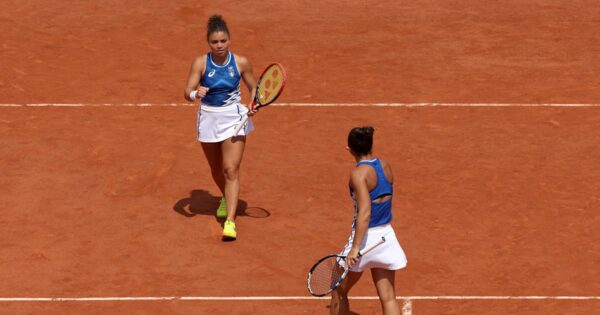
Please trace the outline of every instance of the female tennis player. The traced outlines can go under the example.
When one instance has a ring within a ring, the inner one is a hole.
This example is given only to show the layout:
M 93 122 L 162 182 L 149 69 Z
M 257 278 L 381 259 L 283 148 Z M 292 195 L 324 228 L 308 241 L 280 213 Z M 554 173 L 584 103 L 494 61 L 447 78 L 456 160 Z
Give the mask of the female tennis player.
M 246 137 L 253 129 L 251 119 L 236 137 L 233 130 L 247 113 L 251 117 L 254 113 L 241 103 L 240 81 L 243 80 L 253 99 L 256 84 L 251 65 L 247 58 L 233 53 L 229 50 L 231 43 L 230 33 L 226 23 L 220 15 L 214 15 L 209 18 L 207 28 L 207 41 L 210 48 L 210 52 L 197 57 L 192 64 L 187 81 L 184 96 L 188 101 L 200 101 L 197 120 L 198 138 L 211 169 L 212 178 L 219 188 L 223 196 L 215 215 L 220 218 L 226 218 L 222 234 L 224 239 L 237 239 L 237 234 L 235 222 L 240 187 L 239 170 L 246 142 Z
M 390 164 L 373 156 L 372 149 L 374 127 L 358 127 L 352 129 L 348 136 L 348 149 L 357 163 L 355 168 L 351 171 L 349 181 L 350 191 L 354 204 L 354 217 L 351 234 L 347 243 L 341 254 L 347 257 L 345 263 L 350 270 L 343 282 L 332 294 L 330 314 L 349 314 L 348 292 L 359 280 L 364 270 L 370 269 L 373 281 L 376 287 L 384 314 L 400 314 L 400 309 L 395 296 L 395 270 L 404 268 L 407 264 L 406 256 L 398 241 L 391 225 L 392 211 L 393 176 Z M 358 254 L 360 250 L 381 239 L 385 237 L 385 242 L 359 258 Z

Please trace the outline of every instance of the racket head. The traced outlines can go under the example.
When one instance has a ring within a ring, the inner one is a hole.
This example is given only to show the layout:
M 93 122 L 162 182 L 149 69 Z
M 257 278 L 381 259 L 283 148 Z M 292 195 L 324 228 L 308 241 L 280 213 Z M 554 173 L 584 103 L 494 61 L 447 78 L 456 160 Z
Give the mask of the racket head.
M 252 108 L 257 109 L 261 107 L 266 106 L 274 102 L 281 94 L 286 84 L 286 71 L 280 63 L 273 63 L 266 68 L 261 75 L 257 83 L 255 97 Z
M 325 296 L 337 288 L 342 282 L 349 270 L 345 266 L 345 256 L 341 256 L 333 254 L 324 257 L 320 259 L 313 265 L 308 274 L 307 285 L 308 290 L 311 295 L 319 297 Z

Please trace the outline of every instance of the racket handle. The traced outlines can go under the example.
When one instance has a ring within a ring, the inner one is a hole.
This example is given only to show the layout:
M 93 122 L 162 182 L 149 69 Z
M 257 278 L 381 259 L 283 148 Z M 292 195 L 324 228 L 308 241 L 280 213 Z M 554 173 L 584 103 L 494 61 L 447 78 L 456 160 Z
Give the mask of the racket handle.
M 234 131 L 234 136 L 237 136 L 242 128 L 245 126 L 249 118 L 249 116 L 247 115 L 245 115 L 241 122 L 237 125 Z
M 365 248 L 358 253 L 358 257 L 360 257 L 366 254 L 378 246 L 382 244 L 386 241 L 385 238 L 386 237 L 381 237 L 381 239 L 375 243 Z

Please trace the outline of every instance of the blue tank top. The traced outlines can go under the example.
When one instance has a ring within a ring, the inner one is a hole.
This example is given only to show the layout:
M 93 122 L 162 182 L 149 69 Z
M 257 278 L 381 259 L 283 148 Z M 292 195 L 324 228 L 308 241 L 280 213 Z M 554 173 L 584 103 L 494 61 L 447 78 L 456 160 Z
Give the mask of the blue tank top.
M 237 68 L 233 53 L 229 52 L 227 60 L 223 65 L 216 64 L 212 59 L 212 53 L 208 53 L 206 63 L 205 70 L 200 82 L 201 85 L 209 88 L 208 93 L 201 99 L 201 103 L 212 106 L 226 106 L 241 103 L 240 82 L 241 77 Z
M 382 165 L 379 159 L 375 158 L 374 159 L 358 162 L 356 166 L 364 164 L 369 165 L 374 168 L 377 176 L 377 183 L 373 190 L 370 191 L 371 207 L 371 213 L 370 217 L 369 228 L 390 223 L 392 219 L 392 198 L 382 202 L 373 202 L 373 200 L 384 196 L 393 194 L 393 185 L 385 176 Z M 356 220 L 358 213 L 358 206 L 352 189 L 349 190 L 354 203 L 354 219 L 352 228 L 355 229 L 356 225 Z

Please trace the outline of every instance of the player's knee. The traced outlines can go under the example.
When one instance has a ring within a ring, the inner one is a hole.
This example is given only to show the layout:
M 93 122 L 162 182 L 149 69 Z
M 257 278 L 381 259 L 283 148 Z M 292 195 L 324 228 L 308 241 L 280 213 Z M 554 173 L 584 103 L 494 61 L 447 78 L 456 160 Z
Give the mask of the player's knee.
M 384 292 L 380 292 L 379 297 L 382 302 L 392 302 L 396 301 L 396 298 L 393 290 L 385 290 Z
M 223 171 L 224 175 L 227 180 L 234 180 L 238 178 L 239 174 L 239 166 L 227 165 L 225 167 L 224 165 Z

